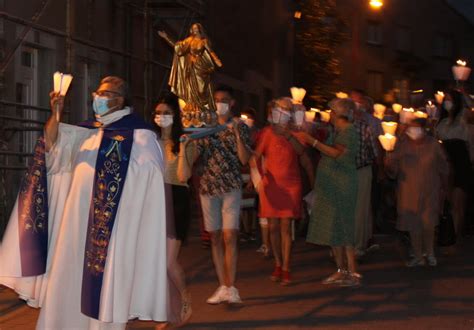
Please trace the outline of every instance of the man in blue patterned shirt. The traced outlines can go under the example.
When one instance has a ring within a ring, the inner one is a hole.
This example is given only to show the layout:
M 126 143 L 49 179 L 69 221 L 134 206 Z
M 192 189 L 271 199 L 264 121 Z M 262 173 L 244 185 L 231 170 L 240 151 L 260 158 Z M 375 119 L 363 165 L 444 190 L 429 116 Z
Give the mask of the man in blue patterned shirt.
M 233 303 L 241 303 L 239 292 L 234 286 L 237 260 L 237 240 L 239 228 L 240 205 L 242 193 L 242 185 L 241 166 L 246 164 L 250 156 L 251 145 L 248 127 L 237 119 L 233 119 L 231 109 L 235 102 L 233 98 L 233 92 L 230 87 L 224 86 L 217 89 L 214 94 L 219 125 L 228 125 L 227 129 L 206 137 L 197 141 L 197 156 L 200 155 L 203 166 L 203 173 L 200 181 L 199 190 L 204 220 L 205 229 L 211 234 L 212 253 L 214 264 L 220 285 L 213 295 L 206 300 L 210 304 L 218 304 L 224 302 Z

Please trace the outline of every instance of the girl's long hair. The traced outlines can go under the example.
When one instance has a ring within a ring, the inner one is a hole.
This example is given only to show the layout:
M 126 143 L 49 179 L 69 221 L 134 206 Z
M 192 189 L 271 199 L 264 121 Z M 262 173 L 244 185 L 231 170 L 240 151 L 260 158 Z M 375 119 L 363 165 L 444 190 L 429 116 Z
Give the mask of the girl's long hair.
M 171 138 L 173 142 L 173 150 L 172 148 L 173 153 L 177 154 L 179 153 L 180 143 L 179 139 L 183 133 L 183 129 L 180 116 L 180 110 L 179 106 L 178 99 L 174 94 L 168 93 L 159 99 L 158 104 L 166 104 L 172 109 L 173 113 L 173 121 L 171 133 Z M 159 132 L 161 137 L 161 129 L 162 128 L 158 127 Z

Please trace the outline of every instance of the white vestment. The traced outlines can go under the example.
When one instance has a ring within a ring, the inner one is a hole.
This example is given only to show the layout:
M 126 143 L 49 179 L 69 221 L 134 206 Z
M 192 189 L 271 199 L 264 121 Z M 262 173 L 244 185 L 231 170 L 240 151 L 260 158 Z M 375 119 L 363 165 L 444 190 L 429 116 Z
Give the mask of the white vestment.
M 136 128 L 125 182 L 109 244 L 101 293 L 99 321 L 81 314 L 81 291 L 85 246 L 97 156 L 103 133 L 102 129 L 90 129 L 60 123 L 57 142 L 46 156 L 48 180 L 49 220 L 47 272 L 42 276 L 21 278 L 20 254 L 18 240 L 18 200 L 15 205 L 0 248 L 0 283 L 17 291 L 22 299 L 26 300 L 30 306 L 42 308 L 36 329 L 124 329 L 127 321 L 133 317 L 144 320 L 167 321 L 166 223 L 163 154 L 153 131 Z

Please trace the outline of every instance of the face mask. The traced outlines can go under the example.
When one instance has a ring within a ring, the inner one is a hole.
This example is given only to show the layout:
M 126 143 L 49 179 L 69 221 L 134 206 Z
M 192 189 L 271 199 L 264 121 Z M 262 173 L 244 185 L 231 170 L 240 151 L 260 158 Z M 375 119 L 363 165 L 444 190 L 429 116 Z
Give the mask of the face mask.
M 93 109 L 96 115 L 102 116 L 111 110 L 116 107 L 109 107 L 108 102 L 110 99 L 106 97 L 100 96 L 96 96 L 93 101 Z
M 216 111 L 219 116 L 221 116 L 226 115 L 229 111 L 230 109 L 229 104 L 220 102 L 217 102 L 216 105 Z
M 173 123 L 173 115 L 155 115 L 155 119 L 154 120 L 157 125 L 162 128 L 165 128 L 171 126 Z
M 446 100 L 443 104 L 445 109 L 449 112 L 450 111 L 453 109 L 453 105 L 454 106 L 452 101 Z
M 287 112 L 280 108 L 276 108 L 272 110 L 272 122 L 275 124 L 286 125 L 289 121 L 291 117 L 291 115 Z
M 304 111 L 296 111 L 295 113 L 294 111 L 294 116 L 295 124 L 298 126 L 302 126 L 304 121 L 305 113 Z
M 420 139 L 424 134 L 424 131 L 422 127 L 415 127 L 411 126 L 406 129 L 406 133 L 411 139 L 416 140 Z

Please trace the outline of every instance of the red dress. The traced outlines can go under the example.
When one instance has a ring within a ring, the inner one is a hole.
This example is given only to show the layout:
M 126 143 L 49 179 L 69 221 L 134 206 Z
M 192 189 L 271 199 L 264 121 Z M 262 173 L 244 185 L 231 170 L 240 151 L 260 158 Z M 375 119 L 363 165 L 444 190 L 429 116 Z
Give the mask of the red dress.
M 259 217 L 264 218 L 300 218 L 302 213 L 302 188 L 298 155 L 289 141 L 282 136 L 278 135 L 273 132 L 271 127 L 267 126 L 262 131 L 257 143 L 256 152 L 264 157 L 265 170 L 259 190 L 260 206 L 259 213 Z

